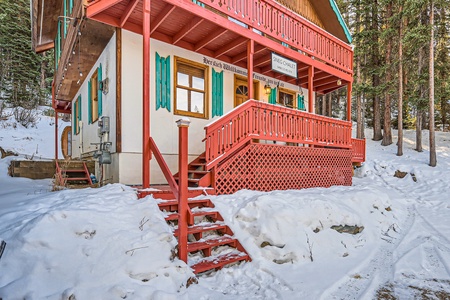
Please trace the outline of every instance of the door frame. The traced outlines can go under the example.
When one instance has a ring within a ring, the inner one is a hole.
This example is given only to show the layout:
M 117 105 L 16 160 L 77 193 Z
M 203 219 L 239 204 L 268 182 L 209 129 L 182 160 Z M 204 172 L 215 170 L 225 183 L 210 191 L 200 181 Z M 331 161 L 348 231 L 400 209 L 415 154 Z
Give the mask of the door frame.
M 236 89 L 238 85 L 238 81 L 240 83 L 248 83 L 248 78 L 246 77 L 235 74 L 234 75 L 234 83 L 233 88 L 234 86 L 233 93 L 234 103 L 234 107 L 236 107 Z M 260 90 L 259 92 L 260 85 L 259 87 L 260 82 L 257 80 L 253 79 L 254 97 L 255 100 L 260 100 L 259 98 Z

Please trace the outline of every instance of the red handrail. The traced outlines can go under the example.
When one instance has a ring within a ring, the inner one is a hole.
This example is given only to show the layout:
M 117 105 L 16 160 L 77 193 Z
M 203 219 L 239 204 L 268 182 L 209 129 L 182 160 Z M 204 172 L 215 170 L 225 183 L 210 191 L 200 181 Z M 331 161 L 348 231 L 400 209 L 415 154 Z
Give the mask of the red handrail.
M 366 143 L 365 139 L 360 139 L 352 138 L 352 151 L 353 153 L 352 158 L 352 162 L 358 162 L 360 163 L 365 161 L 366 155 Z
M 149 146 L 154 156 L 162 171 L 164 176 L 168 183 L 175 198 L 178 199 L 179 188 L 171 172 L 157 146 L 155 142 L 151 136 L 149 139 Z
M 296 143 L 349 149 L 352 147 L 351 138 L 351 122 L 330 118 L 284 107 L 261 102 L 253 100 L 249 100 L 214 122 L 205 127 L 206 135 L 205 141 L 207 168 L 208 170 L 224 159 L 227 155 L 238 149 L 243 145 L 253 139 L 257 139 L 290 143 Z
M 263 33 L 304 52 L 309 55 L 322 60 L 348 73 L 353 73 L 352 58 L 353 53 L 351 46 L 340 40 L 318 26 L 278 3 L 272 0 L 261 0 L 257 1 L 241 0 L 202 0 L 202 2 L 218 11 Z

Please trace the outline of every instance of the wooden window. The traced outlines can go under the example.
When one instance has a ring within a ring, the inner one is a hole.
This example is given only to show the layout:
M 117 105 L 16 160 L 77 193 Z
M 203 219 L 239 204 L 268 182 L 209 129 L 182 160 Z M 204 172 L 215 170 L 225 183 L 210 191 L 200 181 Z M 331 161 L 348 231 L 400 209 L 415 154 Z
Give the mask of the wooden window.
M 202 64 L 197 63 L 177 57 L 175 57 L 175 92 L 175 114 L 208 119 L 208 67 Z
M 280 87 L 278 94 L 278 96 L 277 103 L 283 106 L 291 108 L 294 108 L 296 105 L 294 100 L 296 96 L 296 93 L 292 91 L 281 88 Z

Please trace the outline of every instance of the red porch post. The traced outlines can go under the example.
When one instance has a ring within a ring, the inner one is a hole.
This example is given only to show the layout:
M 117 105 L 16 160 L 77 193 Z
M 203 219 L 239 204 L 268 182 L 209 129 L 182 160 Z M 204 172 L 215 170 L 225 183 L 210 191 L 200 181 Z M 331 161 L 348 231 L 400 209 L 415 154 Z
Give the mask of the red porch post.
M 179 157 L 178 161 L 179 167 L 179 174 L 178 207 L 179 220 L 178 225 L 178 251 L 179 259 L 187 263 L 187 249 L 188 235 L 187 231 L 188 227 L 188 188 L 188 129 L 190 122 L 188 119 L 181 119 L 177 121 L 177 125 L 179 128 Z
M 314 113 L 314 109 L 315 101 L 313 98 L 313 85 L 314 71 L 314 67 L 312 66 L 310 66 L 308 70 L 308 112 L 313 113 Z
M 55 161 L 59 160 L 58 159 L 58 152 L 59 148 L 58 147 L 58 113 L 55 109 Z
M 347 120 L 350 121 L 351 121 L 351 114 L 352 96 L 352 82 L 349 82 L 347 86 Z
M 248 86 L 248 99 L 254 99 L 253 76 L 253 65 L 254 45 L 254 41 L 250 39 L 247 44 L 247 61 L 248 59 L 247 66 L 248 78 L 247 82 Z
M 143 123 L 142 168 L 142 186 L 144 189 L 149 187 L 150 183 L 150 140 L 149 142 L 150 134 L 150 4 L 151 0 L 143 0 L 143 71 Z

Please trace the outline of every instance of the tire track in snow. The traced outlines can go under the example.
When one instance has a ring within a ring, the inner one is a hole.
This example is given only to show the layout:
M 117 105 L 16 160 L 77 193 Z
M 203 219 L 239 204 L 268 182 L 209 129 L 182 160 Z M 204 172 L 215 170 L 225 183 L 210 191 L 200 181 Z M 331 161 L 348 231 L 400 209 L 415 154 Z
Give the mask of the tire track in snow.
M 374 254 L 351 272 L 354 276 L 341 280 L 322 293 L 321 299 L 364 299 L 373 298 L 377 290 L 384 285 L 395 280 L 395 265 L 410 252 L 422 246 L 426 242 L 431 243 L 426 249 L 425 264 L 433 267 L 434 270 L 444 270 L 450 276 L 450 267 L 442 256 L 436 249 L 450 253 L 450 248 L 444 245 L 450 245 L 450 240 L 443 235 L 422 215 L 417 207 L 417 203 L 426 204 L 426 201 L 419 195 L 412 194 L 404 191 L 391 183 L 382 176 L 385 170 L 382 166 L 374 165 L 375 172 L 373 173 L 387 186 L 395 190 L 407 198 L 412 199 L 415 203 L 407 207 L 408 211 L 407 218 L 400 228 L 400 232 L 394 237 L 386 236 L 382 239 L 387 243 L 381 246 Z M 422 225 L 430 234 L 425 237 L 421 237 L 413 238 L 410 242 L 405 242 L 407 237 L 415 234 L 412 230 L 413 227 Z M 427 274 L 430 279 L 434 278 L 432 270 Z

